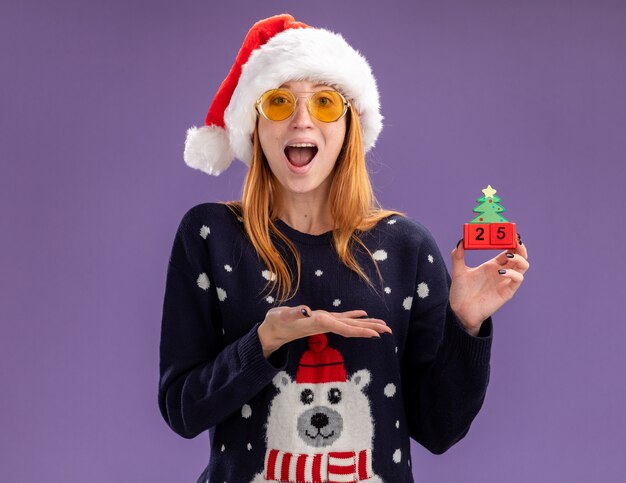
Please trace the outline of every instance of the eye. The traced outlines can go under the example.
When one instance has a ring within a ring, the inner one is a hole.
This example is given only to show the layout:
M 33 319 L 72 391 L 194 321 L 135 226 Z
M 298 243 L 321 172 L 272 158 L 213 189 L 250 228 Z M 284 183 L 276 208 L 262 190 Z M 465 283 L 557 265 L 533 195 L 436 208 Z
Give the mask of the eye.
M 286 104 L 290 101 L 289 100 L 286 96 L 279 95 L 277 95 L 271 98 L 271 104 L 276 105 L 281 105 Z
M 341 392 L 338 388 L 331 388 L 328 393 L 328 399 L 331 404 L 338 404 L 341 400 L 342 397 Z
M 265 97 L 265 102 L 272 106 L 281 106 L 292 103 L 292 95 L 289 90 L 281 89 L 277 89 L 266 92 L 264 95 Z
M 321 92 L 316 94 L 315 103 L 320 107 L 328 107 L 332 106 L 334 102 L 333 95 L 329 92 Z
M 305 389 L 301 392 L 300 399 L 303 404 L 307 404 L 307 405 L 312 403 L 314 399 L 314 395 L 312 390 L 310 389 Z

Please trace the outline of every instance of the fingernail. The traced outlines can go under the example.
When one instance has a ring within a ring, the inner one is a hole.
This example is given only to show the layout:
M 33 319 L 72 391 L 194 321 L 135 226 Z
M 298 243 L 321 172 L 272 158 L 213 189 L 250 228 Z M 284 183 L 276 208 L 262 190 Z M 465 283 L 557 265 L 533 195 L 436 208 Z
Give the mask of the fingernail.
M 505 274 L 506 274 L 506 270 L 504 269 L 500 269 L 499 268 L 498 273 L 502 275 Z
M 518 242 L 521 245 L 523 245 L 522 238 L 521 240 L 521 236 L 518 232 L 517 234 Z
M 514 258 L 514 254 L 512 253 L 508 253 L 507 252 L 506 257 L 511 259 Z
M 303 308 L 302 310 L 301 308 L 301 313 L 306 317 L 310 317 L 310 316 L 307 310 Z
M 457 243 L 455 248 L 458 248 L 461 243 L 462 241 L 463 243 L 463 238 L 461 238 Z

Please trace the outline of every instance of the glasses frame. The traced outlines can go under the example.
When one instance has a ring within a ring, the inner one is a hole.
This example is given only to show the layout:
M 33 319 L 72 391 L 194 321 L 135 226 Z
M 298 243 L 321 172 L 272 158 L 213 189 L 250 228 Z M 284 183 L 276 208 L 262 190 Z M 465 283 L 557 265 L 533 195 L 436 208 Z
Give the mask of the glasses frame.
M 303 94 L 309 94 L 307 95 L 297 95 L 287 88 L 274 88 L 266 91 L 256 100 L 255 107 L 257 112 L 270 121 L 275 122 L 280 122 L 288 120 L 294 115 L 297 109 L 299 99 L 302 97 L 306 99 L 307 111 L 312 118 L 320 122 L 328 123 L 337 122 L 345 116 L 351 104 L 339 91 L 332 89 L 326 89 L 319 91 L 300 93 Z M 287 91 L 295 99 L 293 112 L 287 117 L 281 120 L 273 120 L 266 115 L 262 108 L 262 100 L 265 95 L 273 91 Z M 323 93 L 324 92 L 330 92 L 338 94 L 342 100 L 343 110 L 341 114 L 337 119 L 330 121 L 324 121 L 318 118 L 312 113 L 310 101 L 315 94 Z

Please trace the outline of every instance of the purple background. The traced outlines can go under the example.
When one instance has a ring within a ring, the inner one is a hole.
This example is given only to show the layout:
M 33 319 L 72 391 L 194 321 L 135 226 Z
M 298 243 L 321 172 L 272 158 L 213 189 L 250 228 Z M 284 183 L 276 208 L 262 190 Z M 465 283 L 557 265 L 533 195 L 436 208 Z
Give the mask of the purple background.
M 516 298 L 497 314 L 492 379 L 485 404 L 467 437 L 441 457 L 413 445 L 413 471 L 419 482 L 624 482 L 626 441 L 624 319 L 626 268 L 623 255 L 626 163 L 626 3 L 619 1 L 382 1 L 284 2 L 250 0 L 237 2 L 117 0 L 48 2 L 21 0 L 0 6 L 0 154 L 1 272 L 0 395 L 0 480 L 9 482 L 193 482 L 206 463 L 209 450 L 206 434 L 190 441 L 178 437 L 163 422 L 157 408 L 158 344 L 166 265 L 175 230 L 184 212 L 196 203 L 238 198 L 245 169 L 239 162 L 217 179 L 185 167 L 181 157 L 186 127 L 202 123 L 211 99 L 232 63 L 248 27 L 258 19 L 287 10 L 306 23 L 339 31 L 368 58 L 379 81 L 386 126 L 370 161 L 377 194 L 385 206 L 402 210 L 429 226 L 447 256 L 487 182 L 498 189 L 509 218 L 516 222 L 528 247 L 532 268 Z M 469 258 L 472 264 L 494 254 L 474 251 Z

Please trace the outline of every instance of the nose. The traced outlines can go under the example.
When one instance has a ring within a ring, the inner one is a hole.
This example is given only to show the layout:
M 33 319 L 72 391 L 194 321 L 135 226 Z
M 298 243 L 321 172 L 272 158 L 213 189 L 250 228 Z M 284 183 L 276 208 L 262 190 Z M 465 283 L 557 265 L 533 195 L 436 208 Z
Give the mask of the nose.
M 321 429 L 329 424 L 329 420 L 327 415 L 322 413 L 317 413 L 311 416 L 311 425 L 317 428 L 317 429 Z
M 309 113 L 307 104 L 308 100 L 305 96 L 302 96 L 297 99 L 295 111 L 292 117 L 292 124 L 294 128 L 307 128 L 312 126 L 313 124 L 310 113 Z

